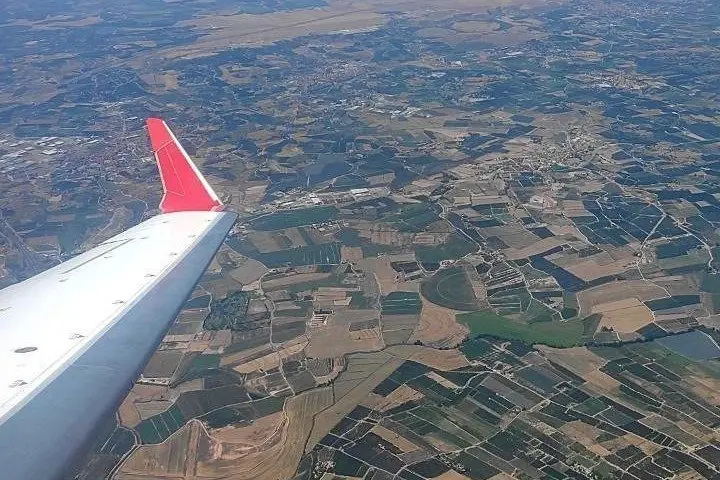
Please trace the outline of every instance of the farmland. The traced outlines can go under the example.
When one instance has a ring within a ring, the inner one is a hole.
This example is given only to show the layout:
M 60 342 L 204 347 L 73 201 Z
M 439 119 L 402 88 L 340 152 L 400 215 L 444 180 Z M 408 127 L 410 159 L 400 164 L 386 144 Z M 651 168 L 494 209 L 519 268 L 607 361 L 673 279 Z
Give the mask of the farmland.
M 467 328 L 456 321 L 456 312 L 440 306 L 428 301 L 423 298 L 423 305 L 418 326 L 411 337 L 410 342 L 418 341 L 427 345 L 441 347 L 454 347 L 463 341 L 468 332 Z
M 381 305 L 381 314 L 386 315 L 415 314 L 419 314 L 422 308 L 422 306 L 419 295 L 415 292 L 392 292 L 382 298 Z
M 322 264 L 339 264 L 341 260 L 340 243 L 329 243 L 315 246 L 298 247 L 287 250 L 283 250 L 261 254 L 257 254 L 255 258 L 270 268 L 288 266 L 298 266 Z
M 110 418 L 79 478 L 157 479 L 182 478 L 441 480 L 716 478 L 720 470 L 718 438 L 720 395 L 720 184 L 717 22 L 720 4 L 709 0 L 626 0 L 554 2 L 427 0 L 416 2 L 301 0 L 100 3 L 77 1 L 0 6 L 5 88 L 0 95 L 0 286 L 13 284 L 157 213 L 161 194 L 142 119 L 163 114 L 224 205 L 239 218 L 118 412 L 119 426 Z
M 251 220 L 251 224 L 254 229 L 261 231 L 269 231 L 326 222 L 335 218 L 338 212 L 336 208 L 332 207 L 315 207 L 309 208 L 276 212 Z
M 429 225 L 438 219 L 437 211 L 430 205 L 421 203 L 419 204 L 412 204 L 401 207 L 398 211 L 383 217 L 383 221 L 391 224 L 397 228 L 400 232 L 421 232 Z
M 415 248 L 415 254 L 419 261 L 429 263 L 436 263 L 445 260 L 457 260 L 468 254 L 477 250 L 477 245 L 463 236 L 458 234 L 451 234 L 445 243 L 435 246 L 423 246 Z
M 544 348 L 544 356 L 524 361 L 531 348 L 512 342 L 479 339 L 466 352 L 473 360 L 473 366 L 447 371 L 435 371 L 412 361 L 404 362 L 376 387 L 363 404 L 347 412 L 313 449 L 318 458 L 333 458 L 332 470 L 337 474 L 357 476 L 369 471 L 399 472 L 404 469 L 431 478 L 464 478 L 460 474 L 484 479 L 504 472 L 506 478 L 515 478 L 519 474 L 545 478 L 560 470 L 569 471 L 566 462 L 586 465 L 594 478 L 615 478 L 629 461 L 647 465 L 655 463 L 664 472 L 701 471 L 704 477 L 713 470 L 704 461 L 707 445 L 694 454 L 676 454 L 674 449 L 681 444 L 703 446 L 703 441 L 687 432 L 701 428 L 696 420 L 690 420 L 681 427 L 669 422 L 662 422 L 652 412 L 653 399 L 643 394 L 644 388 L 637 384 L 612 394 L 596 393 L 606 382 L 601 376 L 622 381 L 639 374 L 642 384 L 650 386 L 661 375 L 666 386 L 675 385 L 691 363 L 677 363 L 660 345 L 599 349 L 595 352 Z M 490 372 L 485 367 L 500 362 L 505 365 L 505 373 Z M 642 470 L 629 464 L 632 471 L 641 474 Z M 639 365 L 654 357 L 645 369 Z M 539 456 L 550 461 L 533 462 Z
M 432 302 L 438 305 L 455 310 L 475 310 L 477 306 L 475 294 L 463 267 L 454 267 L 440 270 L 422 284 L 421 289 L 423 296 Z
M 531 344 L 539 343 L 559 347 L 569 347 L 582 344 L 582 337 L 583 331 L 581 322 L 577 321 L 536 323 L 531 325 L 520 323 L 486 310 L 458 315 L 458 321 L 466 325 L 469 329 L 471 335 L 486 335 L 513 340 L 517 340 Z

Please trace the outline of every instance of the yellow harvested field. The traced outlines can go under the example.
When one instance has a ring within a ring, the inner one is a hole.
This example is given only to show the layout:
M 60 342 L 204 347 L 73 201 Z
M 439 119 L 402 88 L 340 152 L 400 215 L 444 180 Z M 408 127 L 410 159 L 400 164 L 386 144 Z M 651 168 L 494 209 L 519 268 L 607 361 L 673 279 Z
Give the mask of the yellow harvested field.
M 602 277 L 619 274 L 624 272 L 631 268 L 634 268 L 636 264 L 636 258 L 621 259 L 616 261 L 611 261 L 607 263 L 598 263 L 597 259 L 591 258 L 582 262 L 578 262 L 562 267 L 570 272 L 585 281 L 591 281 Z
M 612 328 L 615 332 L 628 333 L 634 332 L 648 324 L 654 320 L 653 313 L 646 305 L 635 298 L 629 298 L 627 299 L 594 305 L 590 313 L 600 313 L 602 316 L 599 324 L 599 328 L 605 327 Z
M 459 386 L 447 379 L 443 377 L 434 371 L 431 371 L 426 374 L 427 377 L 441 385 L 449 389 L 454 390 L 459 388 Z
M 356 385 L 340 398 L 336 398 L 334 403 L 331 407 L 324 410 L 316 417 L 311 434 L 305 447 L 306 452 L 311 451 L 320 440 L 327 435 L 330 431 L 342 418 L 353 410 L 358 404 L 364 398 L 404 362 L 404 359 L 394 358 L 391 357 L 377 367 Z
M 650 282 L 642 280 L 624 280 L 601 285 L 584 290 L 578 293 L 577 297 L 580 308 L 580 317 L 586 316 L 591 312 L 595 305 L 607 303 L 627 299 L 634 298 L 640 301 L 645 301 L 664 297 L 668 296 L 664 289 Z
M 258 184 L 252 181 L 250 185 L 244 185 L 239 188 L 236 188 L 233 192 L 235 197 L 237 195 L 241 196 L 241 200 L 237 203 L 240 208 L 248 208 L 257 206 L 263 199 L 268 185 L 264 182 Z
M 346 325 L 326 326 L 315 329 L 310 333 L 310 340 L 307 346 L 306 354 L 310 357 L 315 358 L 333 358 L 342 356 L 349 353 L 364 351 L 364 352 L 380 350 L 383 346 L 383 342 L 381 332 L 379 328 L 367 329 L 359 331 L 349 331 L 347 324 Z
M 646 455 L 651 456 L 658 452 L 662 447 L 650 441 L 631 433 L 629 433 L 621 437 L 623 439 L 628 443 L 637 447 L 645 453 Z
M 394 445 L 404 453 L 418 450 L 419 447 L 405 438 L 381 425 L 377 425 L 370 431 Z
M 270 370 L 279 366 L 282 360 L 300 352 L 305 348 L 308 342 L 304 340 L 303 342 L 295 343 L 264 356 L 241 364 L 232 369 L 240 373 L 248 373 L 259 370 L 266 371 Z
M 351 331 L 349 333 L 350 337 L 354 340 L 374 340 L 380 337 L 380 329 L 364 329 L 363 330 Z
M 579 230 L 576 226 L 572 225 L 548 225 L 547 227 L 555 236 L 562 235 L 571 235 L 577 238 L 587 240 L 585 236 Z
M 207 458 L 211 442 L 201 422 L 192 420 L 162 443 L 157 445 L 145 445 L 138 448 L 123 462 L 115 478 L 119 480 L 129 480 L 141 476 L 145 478 L 194 478 L 198 461 Z
M 672 276 L 667 276 L 653 277 L 652 282 L 668 290 L 671 295 L 680 295 L 693 294 L 697 293 L 698 287 L 697 282 L 693 281 L 692 277 L 684 275 L 676 275 Z
M 419 322 L 408 342 L 413 343 L 418 340 L 427 345 L 439 347 L 453 347 L 458 345 L 462 342 L 469 332 L 468 328 L 464 325 L 456 322 L 456 312 L 428 301 L 424 296 L 421 296 L 422 308 Z
M 131 391 L 124 400 L 118 410 L 118 413 L 120 424 L 131 428 L 136 426 L 142 420 L 139 413 L 135 407 L 134 402 L 136 397 Z
M 273 234 L 266 232 L 252 232 L 248 234 L 248 240 L 257 248 L 259 252 L 264 253 L 280 250 L 284 247 L 276 240 Z
M 233 278 L 227 275 L 217 277 L 209 278 L 203 281 L 203 286 L 208 292 L 212 292 L 214 298 L 224 298 L 229 294 L 237 291 L 242 287 Z
M 230 443 L 245 444 L 257 447 L 262 446 L 270 438 L 278 432 L 282 426 L 285 418 L 282 411 L 256 419 L 251 425 L 241 427 L 231 426 L 212 430 L 211 434 L 217 441 Z
M 433 478 L 432 480 L 470 480 L 468 477 L 459 473 L 454 470 L 450 470 L 438 476 Z M 507 476 L 503 478 L 513 478 Z M 494 480 L 497 476 L 492 477 Z M 498 479 L 504 477 L 498 477 Z
M 559 348 L 554 348 L 542 345 L 537 345 L 536 348 L 543 353 L 546 358 L 566 368 L 577 375 L 582 377 L 586 374 L 595 371 L 606 364 L 607 360 L 595 354 L 585 347 Z
M 514 477 L 503 472 L 501 472 L 488 479 L 491 480 L 516 480 L 516 477 Z M 453 478 L 464 479 L 469 478 L 461 475 L 460 477 L 451 477 Z
M 442 371 L 447 371 L 465 367 L 470 365 L 467 359 L 457 349 L 441 350 L 419 345 L 397 345 L 386 348 L 384 352 L 403 359 L 411 360 Z
M 593 385 L 598 390 L 607 393 L 618 393 L 620 385 L 619 381 L 599 370 L 595 370 L 585 374 L 583 378 L 589 383 Z
M 496 236 L 500 238 L 509 248 L 504 250 L 504 252 L 509 252 L 527 249 L 527 251 L 536 251 L 534 245 L 539 242 L 538 237 L 528 231 L 523 227 L 517 224 L 507 224 L 509 225 L 486 227 L 477 230 L 485 237 Z M 548 238 L 553 242 L 558 242 L 552 237 Z
M 689 434 L 701 439 L 706 442 L 713 442 L 717 441 L 717 434 L 714 430 L 704 426 L 696 422 L 690 423 L 684 420 L 680 420 L 675 424 L 680 428 Z
M 564 245 L 568 240 L 559 236 L 552 236 L 536 241 L 532 245 L 522 248 L 510 248 L 503 250 L 503 252 L 508 260 L 517 260 L 542 253 L 558 246 Z
M 121 405 L 118 411 L 120 418 L 120 423 L 129 427 L 133 427 L 139 423 L 143 419 L 163 411 L 169 406 L 169 402 L 161 400 L 170 393 L 183 389 L 194 389 L 190 382 L 184 382 L 189 385 L 182 384 L 177 389 L 171 390 L 165 386 L 155 385 L 135 384 Z
M 211 458 L 198 463 L 196 476 L 203 478 L 223 478 L 229 480 L 274 480 L 292 478 L 303 453 L 303 448 L 313 425 L 314 416 L 321 410 L 328 407 L 332 401 L 332 393 L 330 388 L 321 388 L 305 392 L 286 400 L 283 412 L 284 421 L 277 433 L 269 438 L 262 448 L 247 449 L 247 445 L 217 442 L 213 445 Z
M 562 213 L 567 217 L 592 216 L 585 208 L 583 202 L 580 200 L 563 200 L 561 203 Z
M 675 427 L 679 427 L 679 422 L 670 421 L 668 419 L 657 414 L 651 414 L 638 421 L 646 426 L 661 432 L 665 432 L 669 429 L 674 429 Z M 691 446 L 699 446 L 702 442 L 702 440 L 691 434 L 686 430 L 681 441 L 683 444 Z
M 389 257 L 380 257 L 378 258 L 370 258 L 362 260 L 362 268 L 373 273 L 379 286 L 381 294 L 385 295 L 398 290 L 399 277 L 398 273 L 391 267 Z
M 247 258 L 242 261 L 238 267 L 230 271 L 229 274 L 232 279 L 243 285 L 248 285 L 258 281 L 264 274 L 268 272 L 268 269 L 265 265 L 258 261 L 253 259 Z
M 303 236 L 300 232 L 298 228 L 294 227 L 295 228 L 290 228 L 282 230 L 278 232 L 285 236 L 291 243 L 291 248 L 297 247 L 306 246 L 307 244 Z
M 434 447 L 438 450 L 443 453 L 450 453 L 456 450 L 456 446 L 445 439 L 441 436 L 439 432 L 432 432 L 424 436 L 424 439 L 430 443 Z
M 221 357 L 221 366 L 226 366 L 231 364 L 238 363 L 250 358 L 256 358 L 270 353 L 270 347 L 267 345 L 260 345 L 260 346 L 245 350 L 225 356 Z M 267 351 L 267 353 L 263 352 Z
M 688 383 L 693 392 L 713 405 L 720 405 L 720 380 L 711 377 L 696 374 L 684 379 L 687 384 Z
M 371 393 L 360 403 L 364 406 L 382 412 L 386 411 L 409 401 L 423 399 L 424 395 L 418 391 L 404 384 L 392 391 L 386 398 L 375 393 Z

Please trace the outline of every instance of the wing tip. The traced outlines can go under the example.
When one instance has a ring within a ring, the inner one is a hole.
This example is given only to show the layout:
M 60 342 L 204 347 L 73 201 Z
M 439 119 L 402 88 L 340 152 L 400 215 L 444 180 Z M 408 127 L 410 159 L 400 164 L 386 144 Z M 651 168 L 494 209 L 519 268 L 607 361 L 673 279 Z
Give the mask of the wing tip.
M 160 173 L 163 186 L 164 194 L 159 207 L 163 213 L 168 213 L 180 211 L 220 211 L 225 208 L 217 195 L 189 157 L 164 120 L 154 117 L 149 117 L 146 121 L 150 141 Z

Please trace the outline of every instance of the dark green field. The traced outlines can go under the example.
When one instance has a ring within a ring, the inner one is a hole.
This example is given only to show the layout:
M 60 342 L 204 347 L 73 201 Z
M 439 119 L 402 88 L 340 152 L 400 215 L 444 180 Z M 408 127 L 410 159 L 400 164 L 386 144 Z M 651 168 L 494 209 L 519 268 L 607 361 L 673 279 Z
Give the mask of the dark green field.
M 263 231 L 268 231 L 326 222 L 335 218 L 338 212 L 337 208 L 330 206 L 320 206 L 293 210 L 281 211 L 259 217 L 250 221 L 250 225 L 256 230 Z
M 455 267 L 440 270 L 427 280 L 422 283 L 421 288 L 421 292 L 426 299 L 438 305 L 456 310 L 467 311 L 476 310 L 478 307 L 475 295 L 466 273 L 463 267 Z
M 322 264 L 339 264 L 341 259 L 340 248 L 341 244 L 336 242 L 326 244 L 293 248 L 294 249 L 251 255 L 269 268 L 273 268 L 285 266 L 298 266 Z
M 578 320 L 563 322 L 556 321 L 535 323 L 531 325 L 519 323 L 488 310 L 459 314 L 456 319 L 469 327 L 471 334 L 486 335 L 513 340 L 518 340 L 530 344 L 543 344 L 556 347 L 571 347 L 583 344 L 583 323 Z
M 160 443 L 166 439 L 176 431 L 182 427 L 186 422 L 179 408 L 175 404 L 164 412 L 153 416 L 142 421 L 136 428 L 143 444 L 153 444 Z
M 415 251 L 416 257 L 420 262 L 429 263 L 438 263 L 443 260 L 456 260 L 461 258 L 470 253 L 477 251 L 478 247 L 476 244 L 465 237 L 455 233 L 452 233 L 446 242 L 440 245 L 431 247 L 425 246 L 418 247 Z
M 212 428 L 220 428 L 235 423 L 252 421 L 256 419 L 282 410 L 285 398 L 281 397 L 267 397 L 262 399 L 221 408 L 213 411 L 201 418 L 204 421 Z
M 400 231 L 405 232 L 422 232 L 427 226 L 435 221 L 439 218 L 433 206 L 425 203 L 413 204 L 404 206 L 398 211 L 383 218 L 384 221 L 393 225 Z
M 420 313 L 422 306 L 419 294 L 415 292 L 393 292 L 383 298 L 381 303 L 383 315 L 414 314 Z

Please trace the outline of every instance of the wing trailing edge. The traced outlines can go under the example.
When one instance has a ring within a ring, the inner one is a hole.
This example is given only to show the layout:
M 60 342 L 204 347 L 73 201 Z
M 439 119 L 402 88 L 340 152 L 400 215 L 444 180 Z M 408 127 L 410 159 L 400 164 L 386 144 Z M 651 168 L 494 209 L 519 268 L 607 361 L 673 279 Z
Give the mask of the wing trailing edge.
M 166 213 L 185 211 L 219 211 L 223 209 L 223 205 L 217 195 L 197 168 L 175 136 L 164 121 L 158 118 L 148 118 L 147 123 L 148 133 L 160 173 L 164 191 L 160 206 L 161 212 Z

